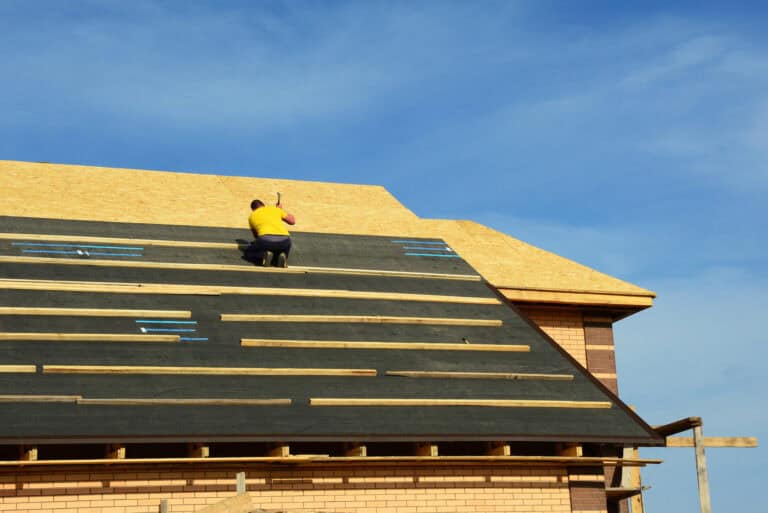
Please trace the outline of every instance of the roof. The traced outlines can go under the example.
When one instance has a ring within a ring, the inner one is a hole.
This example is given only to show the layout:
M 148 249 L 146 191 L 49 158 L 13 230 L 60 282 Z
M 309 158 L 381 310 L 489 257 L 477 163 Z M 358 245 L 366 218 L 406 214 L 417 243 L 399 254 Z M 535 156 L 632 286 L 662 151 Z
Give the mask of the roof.
M 4 216 L 0 218 L 0 259 L 3 263 L 0 290 L 0 398 L 4 404 L 0 440 L 15 443 L 127 441 L 511 440 L 588 441 L 651 444 L 663 442 L 655 432 L 543 333 L 495 293 L 467 262 L 436 239 L 295 232 L 290 269 L 258 268 L 240 258 L 248 230 L 213 227 L 61 220 Z
M 0 161 L 0 182 L 5 192 L 0 208 L 0 215 L 199 226 L 242 227 L 249 212 L 250 200 L 257 196 L 269 202 L 279 190 L 283 195 L 284 202 L 299 220 L 298 228 L 309 233 L 403 236 L 442 239 L 459 252 L 466 261 L 508 298 L 515 301 L 615 306 L 637 310 L 650 306 L 655 296 L 653 292 L 597 271 L 484 226 L 470 221 L 422 219 L 415 215 L 382 187 L 376 186 L 259 178 L 253 178 L 11 161 Z

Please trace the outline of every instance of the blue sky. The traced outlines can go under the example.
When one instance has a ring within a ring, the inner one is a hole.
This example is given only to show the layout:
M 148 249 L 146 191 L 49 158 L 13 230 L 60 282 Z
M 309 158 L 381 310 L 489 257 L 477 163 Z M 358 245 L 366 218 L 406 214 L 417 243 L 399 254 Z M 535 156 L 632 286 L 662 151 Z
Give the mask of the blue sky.
M 765 317 L 768 294 L 766 225 L 768 182 L 768 4 L 757 2 L 449 2 L 19 1 L 0 1 L 0 158 L 383 185 L 420 216 L 472 219 L 659 293 L 655 307 L 616 324 L 621 394 L 652 424 L 695 414 L 704 417 L 706 435 L 717 436 L 768 436 Z M 708 450 L 714 511 L 757 510 L 756 493 L 767 479 L 764 448 Z M 688 449 L 643 452 L 668 462 L 645 473 L 647 510 L 654 513 L 697 511 L 693 454 Z

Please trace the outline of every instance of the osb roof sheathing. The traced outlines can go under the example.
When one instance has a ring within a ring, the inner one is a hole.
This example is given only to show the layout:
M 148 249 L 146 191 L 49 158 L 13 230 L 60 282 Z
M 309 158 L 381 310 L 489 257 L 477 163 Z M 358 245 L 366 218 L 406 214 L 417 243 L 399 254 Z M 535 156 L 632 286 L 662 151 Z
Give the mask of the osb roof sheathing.
M 70 219 L 203 226 L 245 227 L 251 200 L 257 197 L 270 204 L 282 192 L 285 208 L 297 216 L 296 230 L 310 232 L 443 238 L 486 279 L 513 300 L 574 303 L 650 306 L 654 293 L 523 242 L 500 232 L 470 221 L 420 219 L 382 187 L 375 186 L 260 178 L 253 178 L 11 161 L 0 161 L 0 181 L 3 199 L 0 203 L 0 215 Z

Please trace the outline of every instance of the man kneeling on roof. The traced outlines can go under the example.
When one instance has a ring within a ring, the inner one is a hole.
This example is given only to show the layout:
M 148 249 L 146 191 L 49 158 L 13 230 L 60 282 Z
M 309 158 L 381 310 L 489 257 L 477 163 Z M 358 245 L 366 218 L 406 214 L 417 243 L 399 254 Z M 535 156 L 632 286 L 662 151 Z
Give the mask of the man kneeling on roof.
M 250 203 L 252 211 L 249 217 L 249 224 L 255 240 L 246 250 L 245 254 L 247 259 L 263 266 L 287 267 L 287 259 L 292 245 L 290 235 L 285 225 L 295 225 L 295 216 L 285 211 L 279 203 L 275 206 L 266 206 L 261 200 L 255 199 Z

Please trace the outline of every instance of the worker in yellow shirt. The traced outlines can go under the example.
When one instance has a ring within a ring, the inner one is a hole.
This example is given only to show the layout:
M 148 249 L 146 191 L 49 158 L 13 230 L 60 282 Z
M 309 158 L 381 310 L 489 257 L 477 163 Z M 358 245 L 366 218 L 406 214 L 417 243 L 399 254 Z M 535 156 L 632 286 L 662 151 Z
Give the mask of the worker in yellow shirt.
M 256 199 L 251 202 L 252 211 L 249 217 L 249 225 L 256 240 L 246 249 L 246 258 L 260 265 L 267 266 L 287 267 L 287 260 L 292 244 L 290 234 L 285 225 L 295 225 L 295 216 L 285 211 L 279 203 L 275 206 L 267 206 L 260 200 Z

